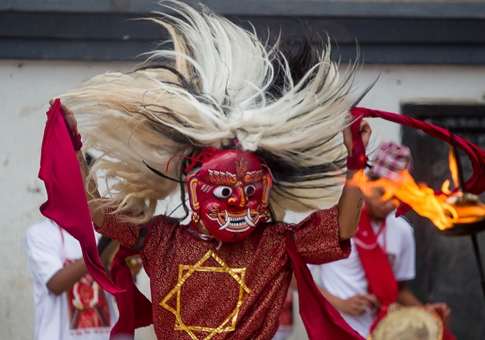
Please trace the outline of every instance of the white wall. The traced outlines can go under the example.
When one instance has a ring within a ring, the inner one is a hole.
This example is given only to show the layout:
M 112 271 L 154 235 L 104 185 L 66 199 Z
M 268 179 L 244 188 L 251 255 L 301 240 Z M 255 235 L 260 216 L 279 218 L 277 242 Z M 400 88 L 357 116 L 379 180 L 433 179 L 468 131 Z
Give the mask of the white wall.
M 42 219 L 38 206 L 46 200 L 45 187 L 37 177 L 40 159 L 40 149 L 48 104 L 48 100 L 94 75 L 108 70 L 130 70 L 134 64 L 51 62 L 12 61 L 0 61 L 0 182 L 0 255 L 2 265 L 0 277 L 0 321 L 0 339 L 25 340 L 34 338 L 34 315 L 32 289 L 32 281 L 27 268 L 23 247 L 24 235 L 27 226 Z
M 46 198 L 44 185 L 38 178 L 40 147 L 49 99 L 77 85 L 91 76 L 110 70 L 129 71 L 135 64 L 126 63 L 27 61 L 4 61 L 0 62 L 0 204 L 0 257 L 2 265 L 0 277 L 0 339 L 25 340 L 33 338 L 34 314 L 32 296 L 32 282 L 27 268 L 23 247 L 24 234 L 27 226 L 41 219 L 38 207 Z M 356 79 L 356 85 L 362 90 L 379 76 L 378 82 L 360 105 L 398 113 L 400 103 L 419 100 L 448 101 L 483 101 L 485 94 L 485 67 L 382 66 L 365 66 Z M 393 124 L 371 121 L 374 131 L 374 144 L 378 144 L 380 140 L 398 139 L 399 127 Z M 299 330 L 297 339 L 304 339 Z M 146 280 L 142 279 L 141 285 L 146 286 Z

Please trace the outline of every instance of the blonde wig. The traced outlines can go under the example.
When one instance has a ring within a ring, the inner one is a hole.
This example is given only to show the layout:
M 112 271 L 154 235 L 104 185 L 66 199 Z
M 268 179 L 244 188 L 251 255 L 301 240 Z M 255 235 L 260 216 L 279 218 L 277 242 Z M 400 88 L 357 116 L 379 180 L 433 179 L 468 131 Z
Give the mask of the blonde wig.
M 265 160 L 275 179 L 271 197 L 273 209 L 302 212 L 316 209 L 337 202 L 347 154 L 340 133 L 350 123 L 349 112 L 359 98 L 351 90 L 356 63 L 350 65 L 343 77 L 339 77 L 338 63 L 331 61 L 329 42 L 319 52 L 306 39 L 297 54 L 282 51 L 279 37 L 272 43 L 260 40 L 256 33 L 244 29 L 204 8 L 197 10 L 183 3 L 175 1 L 162 1 L 161 5 L 170 9 L 176 14 L 156 13 L 150 20 L 168 30 L 173 48 L 156 50 L 146 54 L 146 61 L 135 71 L 126 74 L 110 72 L 94 77 L 79 87 L 61 96 L 64 103 L 75 112 L 86 150 L 94 150 L 100 156 L 91 173 L 95 179 L 104 178 L 108 189 L 103 205 L 117 207 L 117 211 L 130 212 L 131 221 L 142 222 L 153 216 L 157 202 L 177 193 L 184 183 L 187 160 L 209 146 L 217 148 L 237 147 L 251 151 Z

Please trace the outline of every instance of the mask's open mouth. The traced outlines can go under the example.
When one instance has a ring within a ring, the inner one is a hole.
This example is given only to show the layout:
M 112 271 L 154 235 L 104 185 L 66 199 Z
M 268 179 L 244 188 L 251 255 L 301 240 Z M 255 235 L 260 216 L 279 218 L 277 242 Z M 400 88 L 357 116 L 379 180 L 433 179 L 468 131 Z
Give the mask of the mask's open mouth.
M 261 212 L 255 209 L 248 208 L 246 211 L 234 212 L 230 212 L 226 210 L 222 211 L 212 211 L 208 216 L 213 220 L 217 220 L 220 226 L 219 230 L 227 230 L 231 232 L 237 233 L 244 232 L 251 228 L 256 226 L 261 216 Z

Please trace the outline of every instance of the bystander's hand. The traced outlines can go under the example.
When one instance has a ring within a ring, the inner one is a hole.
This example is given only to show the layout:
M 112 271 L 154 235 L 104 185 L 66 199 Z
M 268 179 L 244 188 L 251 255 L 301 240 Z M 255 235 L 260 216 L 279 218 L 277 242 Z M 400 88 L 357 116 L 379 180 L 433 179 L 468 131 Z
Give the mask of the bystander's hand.
M 440 302 L 436 302 L 438 303 L 430 303 L 425 305 L 425 307 L 434 310 L 441 318 L 444 324 L 446 325 L 449 323 L 451 312 L 450 308 L 448 307 L 446 303 Z
M 358 316 L 365 312 L 366 308 L 373 309 L 377 307 L 379 303 L 375 295 L 371 294 L 364 294 L 362 295 L 356 295 L 348 299 L 338 299 L 341 300 L 337 302 L 335 307 L 343 313 L 351 315 Z

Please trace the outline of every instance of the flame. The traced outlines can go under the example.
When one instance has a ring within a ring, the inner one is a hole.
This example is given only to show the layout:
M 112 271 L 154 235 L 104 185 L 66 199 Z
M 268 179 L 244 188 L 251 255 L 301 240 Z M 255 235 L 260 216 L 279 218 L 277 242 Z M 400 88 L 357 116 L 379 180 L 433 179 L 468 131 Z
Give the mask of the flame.
M 371 182 L 360 170 L 348 184 L 360 187 L 365 196 L 369 196 L 373 187 L 382 187 L 385 191 L 382 200 L 397 199 L 401 202 L 408 204 L 416 213 L 431 220 L 438 228 L 442 230 L 450 228 L 457 224 L 473 223 L 485 217 L 485 205 L 477 201 L 477 199 L 466 199 L 461 192 L 453 192 L 449 190 L 449 181 L 445 181 L 442 186 L 442 192 L 437 194 L 434 190 L 422 183 L 417 184 L 407 170 L 402 170 L 397 177 L 393 180 L 382 178 Z
M 449 167 L 453 181 L 455 187 L 459 187 L 458 170 L 457 161 L 454 153 L 453 148 L 450 148 L 449 155 Z M 447 182 L 449 182 L 448 179 Z

